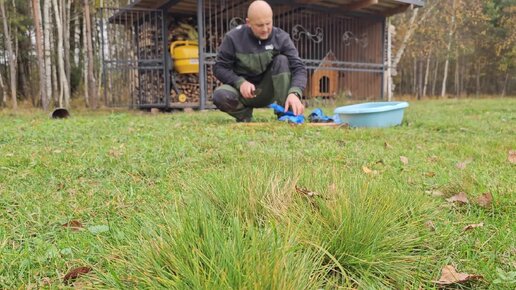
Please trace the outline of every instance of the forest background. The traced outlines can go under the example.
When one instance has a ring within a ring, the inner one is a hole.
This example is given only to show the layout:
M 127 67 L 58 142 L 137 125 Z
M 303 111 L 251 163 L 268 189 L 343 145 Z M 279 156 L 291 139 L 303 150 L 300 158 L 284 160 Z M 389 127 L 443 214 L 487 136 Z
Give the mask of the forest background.
M 423 8 L 410 10 L 389 19 L 392 41 L 392 61 L 390 68 L 394 96 L 410 96 L 418 99 L 432 97 L 516 96 L 515 72 L 516 59 L 516 0 L 428 0 Z M 118 7 L 129 4 L 130 0 L 72 0 L 68 1 L 62 0 L 0 0 L 0 107 L 16 109 L 20 103 L 26 106 L 47 109 L 54 106 L 69 107 L 71 103 L 94 109 L 100 107 L 99 97 L 101 72 L 98 53 L 100 45 L 100 33 L 95 22 L 97 10 L 101 7 Z

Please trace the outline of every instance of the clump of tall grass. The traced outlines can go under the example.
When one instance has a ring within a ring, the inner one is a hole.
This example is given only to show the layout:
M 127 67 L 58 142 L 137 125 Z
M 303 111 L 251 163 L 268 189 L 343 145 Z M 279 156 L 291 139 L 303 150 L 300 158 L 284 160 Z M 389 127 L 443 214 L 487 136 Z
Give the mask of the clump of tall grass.
M 187 205 L 183 204 L 172 211 L 153 218 L 147 217 L 141 219 L 147 221 L 141 226 L 148 229 L 141 232 L 138 239 L 128 246 L 135 250 L 123 259 L 110 266 L 119 269 L 102 274 L 102 283 L 114 287 L 132 287 L 154 289 L 162 288 L 177 289 L 316 289 L 322 286 L 322 275 L 326 272 L 322 268 L 322 255 L 313 250 L 305 249 L 288 233 L 281 233 L 275 226 L 259 227 L 244 224 L 238 217 L 230 218 L 222 217 L 220 211 L 209 202 L 203 201 L 193 201 Z M 125 273 L 119 271 L 122 267 L 126 269 Z
M 353 285 L 364 289 L 405 288 L 412 288 L 431 279 L 431 256 L 433 251 L 429 249 L 428 230 L 421 228 L 424 222 L 421 203 L 399 191 L 390 192 L 380 187 L 370 188 L 367 181 L 363 187 L 343 191 L 337 190 L 327 192 L 326 196 L 317 197 L 313 200 L 309 216 L 303 215 L 294 217 L 294 220 L 301 220 L 305 223 L 302 234 L 306 244 L 321 251 L 326 256 L 325 265 L 332 267 L 332 272 L 329 279 L 340 285 Z

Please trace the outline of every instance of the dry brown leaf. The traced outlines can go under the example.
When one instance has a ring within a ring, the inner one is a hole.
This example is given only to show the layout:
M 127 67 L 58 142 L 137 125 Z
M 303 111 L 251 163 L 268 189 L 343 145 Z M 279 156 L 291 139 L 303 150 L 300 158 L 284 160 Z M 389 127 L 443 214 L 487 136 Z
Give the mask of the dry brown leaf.
M 436 228 L 433 222 L 431 221 L 426 221 L 424 225 L 431 231 L 435 231 L 436 229 Z
M 83 227 L 82 223 L 80 221 L 74 220 L 72 220 L 62 225 L 64 227 L 69 228 L 74 231 L 78 231 L 82 229 Z
M 362 169 L 364 173 L 369 174 L 377 174 L 377 171 L 376 170 L 372 170 L 366 166 L 363 166 Z
M 393 146 L 386 142 L 384 142 L 384 147 L 387 149 L 392 149 L 393 147 Z
M 467 159 L 467 160 L 460 162 L 459 161 L 456 165 L 456 168 L 463 170 L 465 169 L 468 164 L 472 162 L 472 159 Z
M 425 175 L 425 176 L 429 177 L 433 177 L 437 174 L 435 172 L 429 171 L 430 172 L 426 172 Z
M 450 265 L 445 265 L 442 270 L 442 274 L 439 280 L 434 282 L 440 285 L 448 285 L 462 283 L 469 281 L 479 280 L 484 278 L 480 275 L 473 275 L 465 273 L 458 273 L 454 267 Z
M 304 195 L 308 197 L 311 197 L 319 195 L 318 193 L 314 192 L 302 187 L 295 185 L 296 192 L 297 192 Z
M 508 154 L 508 160 L 510 163 L 515 164 L 516 162 L 516 150 L 510 150 Z
M 109 151 L 109 155 L 110 155 L 116 158 L 120 157 L 122 155 L 121 151 L 120 151 L 115 148 L 114 148 Z
M 74 282 L 77 278 L 88 273 L 92 271 L 92 268 L 87 266 L 83 266 L 81 267 L 75 268 L 71 270 L 64 276 L 63 281 L 66 284 L 70 284 Z
M 493 198 L 491 193 L 489 192 L 487 192 L 482 195 L 478 197 L 477 196 L 476 202 L 479 206 L 484 207 L 488 207 L 491 205 L 492 201 Z
M 483 221 L 482 223 L 476 224 L 472 224 L 468 225 L 462 229 L 464 230 L 462 231 L 466 231 L 476 228 L 485 226 L 484 225 Z
M 400 156 L 400 160 L 404 165 L 408 165 L 409 161 L 409 160 L 408 158 L 404 156 Z
M 428 156 L 427 161 L 432 163 L 438 161 L 438 157 L 434 155 L 429 157 Z
M 460 193 L 453 196 L 445 200 L 447 201 L 451 203 L 452 203 L 456 202 L 461 204 L 465 204 L 469 203 L 469 201 L 465 192 L 460 192 Z

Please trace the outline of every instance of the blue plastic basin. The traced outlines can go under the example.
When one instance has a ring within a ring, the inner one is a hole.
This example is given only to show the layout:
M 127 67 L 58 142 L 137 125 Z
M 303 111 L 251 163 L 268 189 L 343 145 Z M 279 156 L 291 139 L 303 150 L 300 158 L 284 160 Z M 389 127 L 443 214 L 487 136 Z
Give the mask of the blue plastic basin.
M 404 109 L 410 105 L 406 102 L 371 102 L 365 103 L 339 107 L 334 110 L 334 114 L 338 115 L 338 124 L 348 124 L 352 127 L 377 127 L 382 128 L 400 125 L 403 119 Z

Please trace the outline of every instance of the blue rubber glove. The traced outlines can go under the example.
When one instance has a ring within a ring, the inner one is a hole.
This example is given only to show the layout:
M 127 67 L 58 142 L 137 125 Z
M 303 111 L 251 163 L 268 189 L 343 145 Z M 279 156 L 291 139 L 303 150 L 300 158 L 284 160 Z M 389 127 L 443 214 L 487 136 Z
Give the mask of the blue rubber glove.
M 315 123 L 329 123 L 334 121 L 333 118 L 326 116 L 320 108 L 315 108 L 309 116 L 308 118 L 310 122 Z
M 291 123 L 300 124 L 304 123 L 305 119 L 303 115 L 294 115 L 294 113 L 290 111 L 285 112 L 285 108 L 277 104 L 270 104 L 269 107 L 270 108 L 274 109 L 275 113 L 280 116 L 278 119 L 280 121 L 286 121 Z

